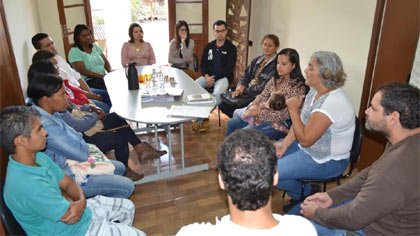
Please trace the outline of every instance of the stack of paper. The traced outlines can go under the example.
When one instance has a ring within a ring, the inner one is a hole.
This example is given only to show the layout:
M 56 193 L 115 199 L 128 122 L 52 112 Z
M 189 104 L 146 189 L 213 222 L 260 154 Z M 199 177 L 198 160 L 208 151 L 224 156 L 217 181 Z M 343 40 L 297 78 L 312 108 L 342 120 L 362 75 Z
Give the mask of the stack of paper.
M 186 106 L 172 105 L 169 111 L 169 115 L 171 116 L 178 117 L 185 117 L 204 118 L 208 118 L 212 109 L 214 109 L 212 107 L 208 107 L 190 106 Z
M 205 94 L 196 94 L 188 95 L 186 101 L 187 104 L 199 104 L 212 103 L 213 101 L 213 99 L 211 95 L 207 93 L 203 93 Z
M 181 96 L 183 92 L 183 89 L 181 89 L 173 87 L 169 87 L 165 88 L 166 92 L 168 95 L 177 96 Z

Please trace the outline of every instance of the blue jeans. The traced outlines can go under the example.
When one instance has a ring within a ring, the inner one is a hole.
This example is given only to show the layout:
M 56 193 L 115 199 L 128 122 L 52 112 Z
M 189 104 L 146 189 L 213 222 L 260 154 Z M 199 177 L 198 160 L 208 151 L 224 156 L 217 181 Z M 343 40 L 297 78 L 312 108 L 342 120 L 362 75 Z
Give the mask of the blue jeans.
M 280 131 L 275 130 L 272 126 L 272 124 L 268 122 L 260 124 L 261 125 L 252 126 L 247 123 L 249 122 L 244 121 L 240 118 L 236 116 L 235 115 L 232 119 L 228 120 L 227 125 L 226 136 L 230 135 L 233 132 L 238 129 L 255 129 L 261 132 L 265 135 L 271 139 L 278 139 L 283 138 L 287 135 L 286 134 Z
M 319 236 L 346 236 L 347 232 L 347 230 L 341 229 L 336 229 L 330 228 L 326 226 L 319 224 L 311 220 L 311 222 L 314 226 Z M 357 234 L 361 236 L 365 236 L 365 234 L 361 228 L 360 230 L 354 231 L 352 232 L 356 234 Z
M 225 77 L 215 81 L 214 86 L 213 92 L 212 94 L 215 98 L 217 102 L 217 104 L 219 104 L 221 100 L 220 98 L 220 94 L 225 93 L 223 92 L 227 91 L 229 84 L 228 79 Z M 201 87 L 205 88 L 207 87 L 206 82 L 206 80 L 204 76 L 200 76 L 196 81 Z
M 110 110 L 110 106 L 107 104 L 101 101 L 95 99 L 91 99 L 95 104 L 97 107 L 101 108 L 104 112 L 108 114 Z
M 100 108 L 106 113 L 108 114 L 110 109 L 111 109 L 110 105 L 109 107 L 108 104 L 105 103 L 95 99 L 91 99 L 93 103 L 95 103 L 96 106 Z
M 94 88 L 90 88 L 91 92 L 97 94 L 101 96 L 104 103 L 105 103 L 110 107 L 112 106 L 109 95 L 107 91 L 108 90 Z
M 122 176 L 125 172 L 125 166 L 121 162 L 117 161 L 111 160 L 115 167 L 115 171 L 113 175 L 91 175 L 87 177 L 87 182 L 82 185 L 81 186 L 85 193 L 86 198 L 93 197 L 99 195 L 110 197 L 123 198 L 128 198 L 133 193 L 134 189 L 134 183 L 128 178 Z
M 349 159 L 339 160 L 340 161 L 331 160 L 325 163 L 320 164 L 314 161 L 312 157 L 298 147 L 297 141 L 295 141 L 288 149 L 284 155 L 278 161 L 279 181 L 277 187 L 286 191 L 291 198 L 299 201 L 301 193 L 301 183 L 298 179 L 307 178 L 318 178 L 316 179 L 330 178 L 338 175 L 344 171 L 349 163 Z M 306 184 L 305 189 L 304 196 L 310 195 L 311 189 L 310 184 Z

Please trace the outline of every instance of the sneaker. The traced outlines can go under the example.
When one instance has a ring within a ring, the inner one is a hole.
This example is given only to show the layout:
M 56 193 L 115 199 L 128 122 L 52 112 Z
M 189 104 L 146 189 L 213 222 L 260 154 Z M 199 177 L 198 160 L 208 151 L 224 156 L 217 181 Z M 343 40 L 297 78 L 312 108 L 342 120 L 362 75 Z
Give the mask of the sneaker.
M 210 121 L 209 118 L 204 119 L 202 122 L 201 122 L 199 130 L 200 132 L 204 132 L 208 130 L 209 128 Z
M 192 121 L 192 123 L 189 128 L 190 131 L 195 134 L 196 133 L 200 130 L 200 122 L 194 121 Z

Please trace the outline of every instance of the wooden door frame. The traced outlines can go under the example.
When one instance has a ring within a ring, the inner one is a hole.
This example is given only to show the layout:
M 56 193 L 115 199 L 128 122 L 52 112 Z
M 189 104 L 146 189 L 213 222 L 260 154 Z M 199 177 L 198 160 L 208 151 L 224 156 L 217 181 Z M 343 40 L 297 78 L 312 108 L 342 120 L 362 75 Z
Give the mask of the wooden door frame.
M 410 7 L 416 0 L 403 2 L 407 5 L 397 5 L 402 3 L 392 0 L 377 0 L 376 8 L 374 16 L 370 46 L 362 92 L 361 101 L 358 116 L 363 122 L 365 119 L 365 110 L 369 107 L 370 101 L 378 87 L 384 83 L 395 82 L 407 82 L 408 76 L 402 72 L 413 64 L 409 65 L 409 61 L 413 62 L 420 28 L 418 6 L 417 9 Z M 361 157 L 358 166 L 359 171 L 373 163 L 383 152 L 387 141 L 384 136 L 370 131 L 364 130 L 364 138 L 362 145 Z M 400 29 L 402 24 L 406 27 L 402 33 L 394 38 L 389 32 L 393 32 Z M 387 65 L 393 65 L 398 67 L 389 74 L 385 73 Z M 398 45 L 404 45 L 404 48 L 394 47 L 394 42 Z M 404 7 L 409 9 L 414 12 L 405 13 Z M 412 49 L 413 53 L 410 55 Z
M 68 57 L 68 53 L 70 49 L 70 43 L 69 45 L 68 35 L 74 34 L 73 33 L 73 31 L 68 31 L 68 27 L 66 22 L 65 13 L 65 8 L 70 8 L 83 6 L 84 8 L 87 26 L 91 29 L 92 33 L 92 35 L 94 35 L 93 28 L 91 13 L 90 0 L 83 0 L 83 3 L 79 4 L 64 5 L 64 0 L 57 0 L 57 6 L 59 15 L 59 19 L 61 30 L 61 34 L 63 42 L 64 50 L 66 58 Z
M 9 32 L 8 28 L 3 4 L 3 0 L 0 0 L 0 49 L 1 53 L 0 62 L 0 109 L 12 105 L 24 105 L 24 99 L 17 67 Z M 8 158 L 6 153 L 3 148 L 0 148 L 0 183 L 4 183 L 7 168 Z M 1 220 L 0 222 L 0 235 L 5 235 L 5 231 L 3 227 Z M 0 192 L 1 196 L 3 194 L 1 190 Z
M 2 0 L 0 0 L 0 51 L 2 52 L 2 56 L 0 58 L 0 72 L 2 76 L 0 78 L 0 109 L 8 106 L 15 105 L 24 105 L 24 98 L 20 82 L 20 80 L 17 68 L 12 45 L 6 19 Z M 3 182 L 5 177 L 6 168 L 8 160 L 6 154 L 2 148 L 0 150 L 0 181 Z
M 226 22 L 228 26 L 228 39 L 236 45 L 237 51 L 237 58 L 234 73 L 234 77 L 229 85 L 230 88 L 236 88 L 238 82 L 245 72 L 246 68 L 248 64 L 249 46 L 249 38 L 250 22 L 252 5 L 251 0 L 226 0 Z M 241 14 L 244 8 L 246 15 Z

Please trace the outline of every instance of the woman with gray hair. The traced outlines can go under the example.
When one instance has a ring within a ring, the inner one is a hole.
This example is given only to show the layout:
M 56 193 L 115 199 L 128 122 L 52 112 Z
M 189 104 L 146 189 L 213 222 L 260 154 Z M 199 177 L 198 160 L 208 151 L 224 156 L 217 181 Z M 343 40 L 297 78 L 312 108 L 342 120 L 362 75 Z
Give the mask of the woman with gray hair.
M 304 96 L 288 98 L 286 102 L 293 125 L 285 139 L 275 144 L 278 157 L 279 182 L 277 187 L 286 191 L 291 198 L 290 203 L 283 208 L 288 211 L 299 202 L 301 194 L 301 183 L 298 179 L 311 178 L 323 179 L 337 176 L 345 170 L 349 162 L 350 151 L 352 144 L 355 127 L 355 115 L 352 103 L 341 87 L 344 85 L 346 78 L 340 58 L 333 52 L 320 51 L 313 54 L 305 71 L 306 79 L 305 84 L 311 87 L 304 101 Z M 308 184 L 305 188 L 305 197 L 316 191 Z M 303 101 L 302 111 L 299 110 Z

